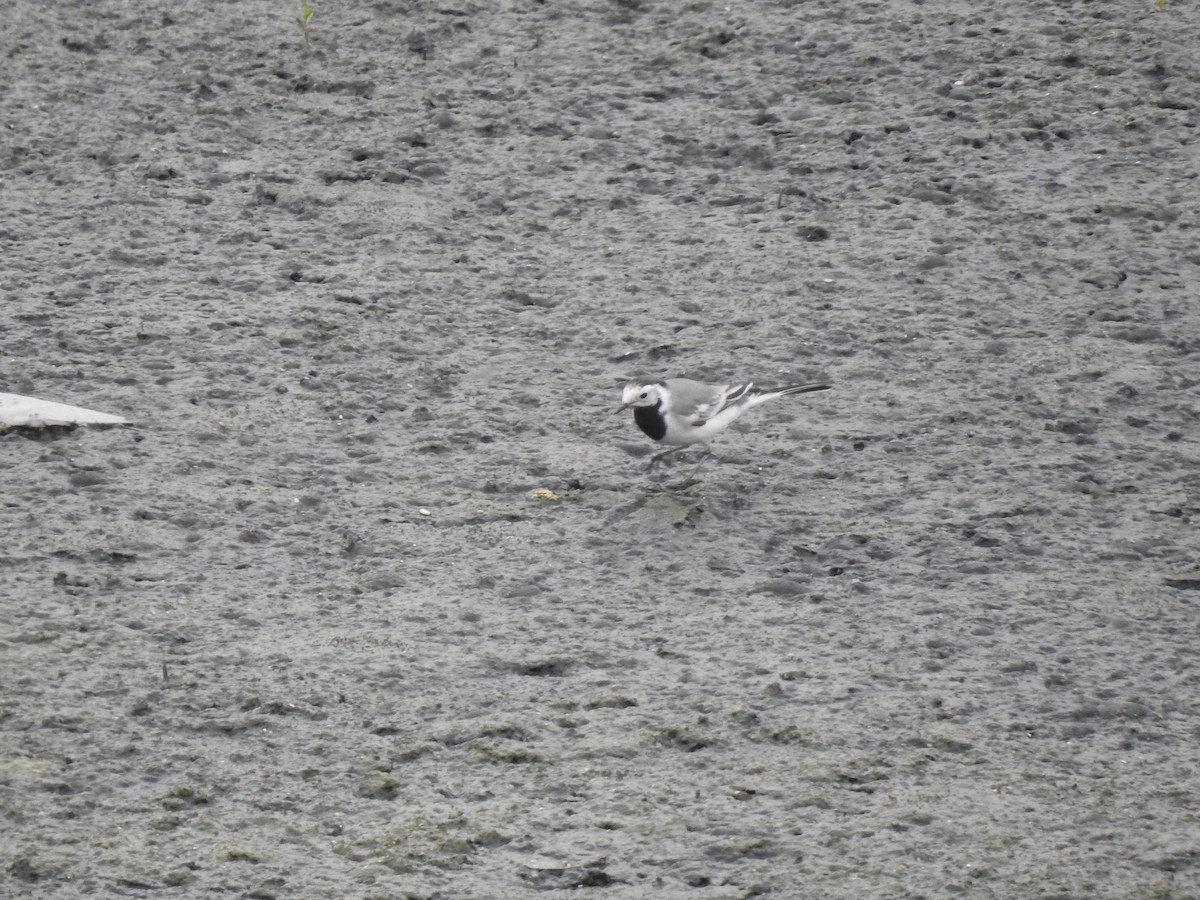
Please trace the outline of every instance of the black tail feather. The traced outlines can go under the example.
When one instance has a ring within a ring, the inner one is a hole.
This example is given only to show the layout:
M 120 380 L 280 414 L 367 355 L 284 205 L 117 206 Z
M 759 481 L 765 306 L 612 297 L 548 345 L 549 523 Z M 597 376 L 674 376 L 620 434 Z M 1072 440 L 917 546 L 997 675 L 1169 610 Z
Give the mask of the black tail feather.
M 811 384 L 797 385 L 778 389 L 773 393 L 779 393 L 785 395 L 797 394 L 820 391 L 831 389 L 832 385 L 825 383 L 809 383 Z

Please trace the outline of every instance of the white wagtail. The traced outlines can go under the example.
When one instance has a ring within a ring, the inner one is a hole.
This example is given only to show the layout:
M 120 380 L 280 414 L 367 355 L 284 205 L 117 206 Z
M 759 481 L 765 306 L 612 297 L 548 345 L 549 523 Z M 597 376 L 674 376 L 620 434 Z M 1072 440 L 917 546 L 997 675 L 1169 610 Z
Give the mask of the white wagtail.
M 651 468 L 665 456 L 692 444 L 705 442 L 725 429 L 748 409 L 779 397 L 829 389 L 831 384 L 813 383 L 768 390 L 755 389 L 751 382 L 725 385 L 708 384 L 688 379 L 677 378 L 649 384 L 630 383 L 624 387 L 621 406 L 617 413 L 633 406 L 635 422 L 644 433 L 657 442 L 673 446 L 650 458 Z

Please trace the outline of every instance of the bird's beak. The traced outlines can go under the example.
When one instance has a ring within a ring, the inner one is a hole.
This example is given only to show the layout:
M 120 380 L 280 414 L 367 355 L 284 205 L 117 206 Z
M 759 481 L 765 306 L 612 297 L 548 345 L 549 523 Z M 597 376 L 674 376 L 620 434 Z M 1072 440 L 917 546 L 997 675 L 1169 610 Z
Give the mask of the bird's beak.
M 621 406 L 614 410 L 614 414 L 619 414 L 626 410 L 630 405 L 626 403 L 621 405 Z

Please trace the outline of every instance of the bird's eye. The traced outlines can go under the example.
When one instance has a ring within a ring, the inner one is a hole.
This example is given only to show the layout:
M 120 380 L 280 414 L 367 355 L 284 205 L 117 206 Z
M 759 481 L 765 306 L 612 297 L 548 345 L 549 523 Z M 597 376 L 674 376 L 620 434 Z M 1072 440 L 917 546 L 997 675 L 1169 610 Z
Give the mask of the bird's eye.
M 648 396 L 648 392 L 642 392 L 640 396 L 640 399 L 646 399 Z

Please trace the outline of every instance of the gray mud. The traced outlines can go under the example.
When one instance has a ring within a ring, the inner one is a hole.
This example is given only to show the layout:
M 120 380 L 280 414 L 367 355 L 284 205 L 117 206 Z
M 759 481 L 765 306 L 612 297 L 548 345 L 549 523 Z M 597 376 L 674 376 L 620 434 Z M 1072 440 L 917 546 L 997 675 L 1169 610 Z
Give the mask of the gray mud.
M 0 173 L 3 325 L 0 389 L 127 415 L 134 427 L 4 434 L 0 628 L 0 896 L 492 898 L 567 893 L 613 898 L 1184 898 L 1200 896 L 1200 448 L 1199 13 L 1192 3 L 895 3 L 433 2 L 318 3 L 306 50 L 290 2 L 15 2 L 0 37 Z M 828 378 L 835 390 L 760 407 L 721 436 L 691 485 L 688 464 L 648 474 L 649 443 L 615 407 L 623 379 L 639 374 L 780 383 Z

